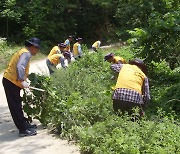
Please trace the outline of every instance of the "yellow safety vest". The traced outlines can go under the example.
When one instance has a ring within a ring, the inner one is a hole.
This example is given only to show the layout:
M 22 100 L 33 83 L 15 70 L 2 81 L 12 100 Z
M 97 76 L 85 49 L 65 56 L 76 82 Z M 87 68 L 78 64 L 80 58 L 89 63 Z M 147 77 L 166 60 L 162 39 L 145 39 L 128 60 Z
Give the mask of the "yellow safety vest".
M 58 46 L 54 46 L 50 52 L 48 56 L 49 57 L 54 54 L 57 54 L 58 50 L 60 53 L 60 50 Z
M 56 66 L 60 63 L 60 57 L 64 57 L 63 58 L 65 57 L 61 54 L 56 54 L 52 55 L 49 57 L 48 58 L 50 62 Z
M 18 61 L 21 55 L 26 52 L 30 52 L 25 48 L 24 48 L 14 54 L 8 65 L 8 66 L 4 73 L 3 77 L 7 79 L 16 85 L 21 88 L 23 88 L 22 84 L 21 86 L 21 81 L 18 80 L 17 67 L 16 69 Z M 26 67 L 25 70 L 25 77 L 24 79 L 25 81 L 29 73 L 29 62 L 28 62 Z
M 100 47 L 99 46 L 98 42 L 99 44 L 99 41 L 97 41 L 91 46 L 96 48 Z
M 126 62 L 123 58 L 118 56 L 114 56 L 115 63 L 117 64 L 119 60 L 124 64 L 126 64 Z
M 76 42 L 73 46 L 73 55 L 75 56 L 79 55 L 78 48 L 79 42 Z
M 142 87 L 144 80 L 146 76 L 136 65 L 124 64 L 119 73 L 119 74 L 115 88 L 115 89 L 120 88 L 125 88 L 137 91 L 138 92 L 141 94 L 142 94 Z

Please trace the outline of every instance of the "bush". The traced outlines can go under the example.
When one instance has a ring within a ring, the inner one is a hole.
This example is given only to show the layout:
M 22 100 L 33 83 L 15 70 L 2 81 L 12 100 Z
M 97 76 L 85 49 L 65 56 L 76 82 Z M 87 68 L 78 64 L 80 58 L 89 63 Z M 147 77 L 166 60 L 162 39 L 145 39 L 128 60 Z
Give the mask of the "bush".
M 178 117 L 172 109 L 176 110 L 178 106 L 165 103 L 173 99 L 179 99 L 179 88 L 177 75 L 178 75 L 177 71 L 170 71 L 164 64 L 156 65 L 154 73 L 150 72 L 151 90 L 152 100 L 149 107 L 146 112 L 147 116 L 142 119 L 137 119 L 132 123 L 132 118 L 126 115 L 118 117 L 114 113 L 112 107 L 112 102 L 111 98 L 112 94 L 111 87 L 117 81 L 110 80 L 112 73 L 109 68 L 109 63 L 103 61 L 104 55 L 110 50 L 103 50 L 97 53 L 89 53 L 86 51 L 84 56 L 70 65 L 69 68 L 57 70 L 48 80 L 41 78 L 36 86 L 43 89 L 46 89 L 46 94 L 43 103 L 39 102 L 43 107 L 44 112 L 41 112 L 37 107 L 37 114 L 44 124 L 50 124 L 61 137 L 65 137 L 71 140 L 75 140 L 80 143 L 81 151 L 87 153 L 164 153 L 168 153 L 168 151 L 172 151 L 172 153 L 179 153 L 179 137 L 180 133 L 179 128 L 179 122 Z M 125 60 L 133 58 L 133 54 L 130 52 L 128 47 L 112 51 L 117 55 L 124 55 Z M 41 94 L 36 94 L 34 92 L 36 100 L 41 101 Z M 172 78 L 171 82 L 167 84 L 167 80 L 163 81 L 161 78 L 165 79 L 167 76 L 170 80 Z M 159 111 L 157 107 L 162 108 L 163 109 Z M 32 109 L 36 111 L 36 107 Z
M 114 153 L 130 154 L 145 153 L 176 153 L 180 152 L 179 143 L 180 145 L 180 131 L 179 127 L 174 123 L 173 119 L 169 118 L 164 115 L 161 115 L 162 111 L 160 111 L 156 118 L 152 121 L 146 119 L 142 119 L 136 122 L 132 122 L 128 116 L 122 117 L 113 116 L 109 116 L 108 119 L 101 123 L 97 123 L 92 127 L 88 127 L 80 131 L 79 132 L 80 138 L 80 142 L 81 150 L 86 153 L 93 153 L 97 154 L 101 153 L 105 154 Z

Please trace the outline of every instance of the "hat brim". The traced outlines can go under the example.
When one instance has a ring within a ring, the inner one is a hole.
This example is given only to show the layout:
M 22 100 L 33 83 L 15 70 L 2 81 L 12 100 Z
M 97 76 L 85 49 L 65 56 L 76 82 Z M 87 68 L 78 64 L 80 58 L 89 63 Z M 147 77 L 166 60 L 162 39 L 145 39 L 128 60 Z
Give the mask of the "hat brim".
M 38 44 L 33 42 L 32 42 L 28 40 L 25 41 L 25 42 L 30 44 L 38 48 L 42 47 Z

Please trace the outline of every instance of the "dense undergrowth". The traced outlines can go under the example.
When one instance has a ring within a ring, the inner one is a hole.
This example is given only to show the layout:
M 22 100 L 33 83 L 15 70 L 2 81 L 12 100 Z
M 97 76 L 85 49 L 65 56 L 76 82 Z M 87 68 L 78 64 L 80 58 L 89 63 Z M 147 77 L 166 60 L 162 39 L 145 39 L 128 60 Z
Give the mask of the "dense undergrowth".
M 32 82 L 32 85 L 39 88 L 46 89 L 44 93 L 33 91 L 34 96 L 23 97 L 26 105 L 24 109 L 29 115 L 38 119 L 43 123 L 54 129 L 60 136 L 68 139 L 77 141 L 80 145 L 81 153 L 113 154 L 126 153 L 124 154 L 151 153 L 180 153 L 180 131 L 179 127 L 180 81 L 180 74 L 178 68 L 173 71 L 168 68 L 165 62 L 159 64 L 154 63 L 149 67 L 150 89 L 152 98 L 146 111 L 146 116 L 142 119 L 137 119 L 132 123 L 132 118 L 127 115 L 121 116 L 117 116 L 113 113 L 111 96 L 112 94 L 111 86 L 117 81 L 111 80 L 112 73 L 109 67 L 109 63 L 103 61 L 104 56 L 108 51 L 102 50 L 97 53 L 91 54 L 87 52 L 85 56 L 79 60 L 73 63 L 66 69 L 57 70 L 56 73 L 51 76 L 51 78 L 32 74 L 29 78 Z M 113 51 L 115 54 L 124 57 L 127 61 L 135 56 L 132 53 L 127 46 Z M 28 101 L 31 107 L 27 106 Z M 136 110 L 134 114 L 138 114 Z

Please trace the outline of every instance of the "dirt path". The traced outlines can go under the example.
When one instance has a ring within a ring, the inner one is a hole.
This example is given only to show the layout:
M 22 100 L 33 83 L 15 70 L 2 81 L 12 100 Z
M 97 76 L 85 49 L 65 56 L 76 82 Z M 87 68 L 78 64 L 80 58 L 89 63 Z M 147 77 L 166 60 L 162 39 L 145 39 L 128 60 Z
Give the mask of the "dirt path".
M 78 147 L 72 144 L 69 144 L 66 140 L 62 140 L 58 138 L 53 137 L 53 135 L 49 134 L 48 133 L 47 129 L 43 129 L 42 125 L 37 121 L 34 122 L 38 125 L 37 132 L 39 133 L 35 136 L 27 137 L 18 137 L 18 131 L 13 122 L 8 108 L 7 103 L 2 84 L 2 76 L 3 74 L 1 72 L 0 77 L 0 93 L 1 97 L 0 106 L 0 154 L 80 154 Z M 46 67 L 45 60 L 41 60 L 39 61 L 35 61 L 31 63 L 30 72 L 34 72 L 42 74 L 48 74 L 47 65 Z

